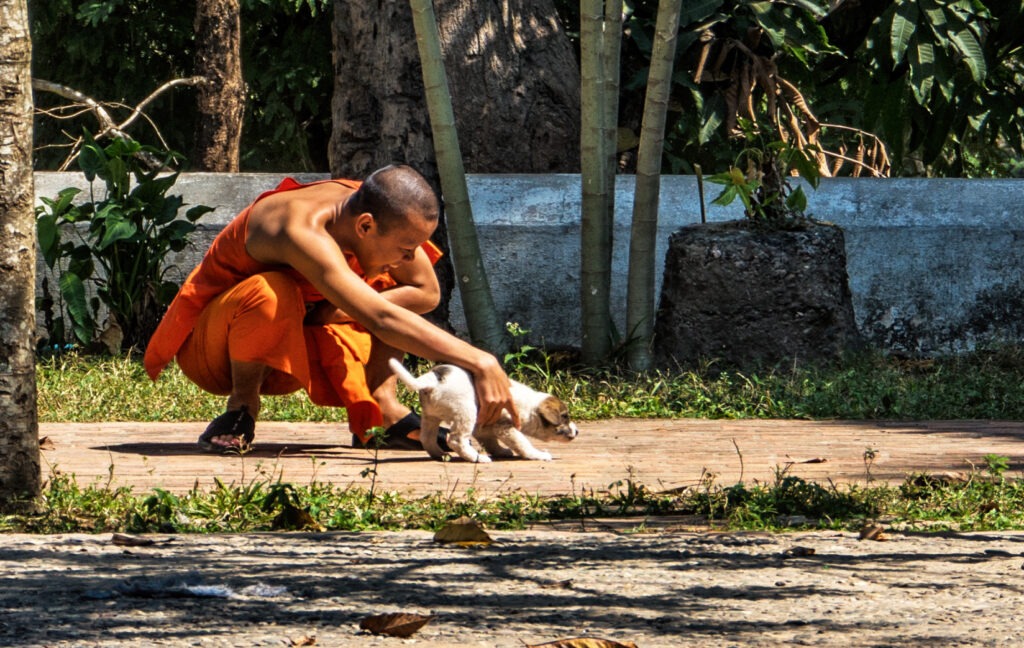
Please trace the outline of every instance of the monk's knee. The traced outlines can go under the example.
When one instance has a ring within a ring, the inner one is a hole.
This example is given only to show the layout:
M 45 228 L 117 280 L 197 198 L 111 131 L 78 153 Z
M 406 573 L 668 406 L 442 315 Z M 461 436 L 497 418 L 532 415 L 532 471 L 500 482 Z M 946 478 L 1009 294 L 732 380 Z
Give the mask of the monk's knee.
M 234 290 L 240 294 L 243 310 L 254 311 L 260 314 L 269 321 L 305 317 L 305 308 L 301 290 L 297 281 L 286 273 L 273 271 L 254 275 L 241 282 Z

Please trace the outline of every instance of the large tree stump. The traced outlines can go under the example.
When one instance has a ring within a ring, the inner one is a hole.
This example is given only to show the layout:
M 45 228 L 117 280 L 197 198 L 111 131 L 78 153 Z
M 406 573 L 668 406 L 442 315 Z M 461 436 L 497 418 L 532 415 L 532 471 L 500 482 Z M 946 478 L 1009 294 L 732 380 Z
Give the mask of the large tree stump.
M 670 237 L 660 304 L 655 327 L 655 354 L 662 365 L 691 366 L 705 360 L 713 360 L 724 366 L 746 370 L 780 364 L 830 361 L 861 342 L 855 323 L 846 267 L 846 259 L 843 231 L 837 226 L 812 222 L 800 230 L 771 231 L 752 228 L 744 221 L 684 226 Z

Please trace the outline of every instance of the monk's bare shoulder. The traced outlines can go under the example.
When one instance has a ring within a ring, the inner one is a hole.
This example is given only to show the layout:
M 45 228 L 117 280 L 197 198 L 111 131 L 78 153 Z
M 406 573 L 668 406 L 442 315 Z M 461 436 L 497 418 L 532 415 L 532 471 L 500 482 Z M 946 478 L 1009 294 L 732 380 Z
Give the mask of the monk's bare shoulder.
M 341 205 L 354 190 L 335 183 L 321 183 L 264 197 L 253 205 L 250 213 L 246 236 L 246 248 L 252 257 L 264 262 L 285 262 L 281 255 L 287 252 L 288 248 L 306 238 L 324 236 L 326 223 L 339 211 Z

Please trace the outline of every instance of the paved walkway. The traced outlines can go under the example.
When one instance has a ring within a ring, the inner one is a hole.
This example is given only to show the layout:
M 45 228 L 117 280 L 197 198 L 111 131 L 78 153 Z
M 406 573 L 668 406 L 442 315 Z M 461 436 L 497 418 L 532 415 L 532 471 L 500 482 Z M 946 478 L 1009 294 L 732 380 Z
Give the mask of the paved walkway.
M 695 485 L 710 473 L 718 484 L 773 480 L 779 470 L 808 479 L 846 483 L 872 479 L 898 483 L 909 473 L 955 473 L 985 466 L 985 454 L 1009 456 L 1012 470 L 1024 470 L 1024 422 L 974 421 L 882 422 L 763 420 L 617 419 L 581 423 L 580 438 L 566 445 L 545 446 L 556 456 L 553 462 L 512 460 L 476 465 L 459 461 L 431 461 L 424 452 L 379 451 L 376 487 L 413 495 L 461 493 L 472 486 L 480 496 L 518 490 L 533 494 L 565 494 L 584 489 L 600 491 L 617 481 L 631 478 L 656 491 Z M 215 477 L 226 483 L 245 483 L 268 476 L 299 484 L 315 480 L 340 484 L 369 485 L 366 471 L 374 466 L 373 452 L 347 447 L 349 433 L 332 424 L 260 423 L 254 451 L 242 457 L 199 454 L 194 443 L 205 423 L 189 423 L 42 424 L 44 475 L 56 470 L 76 475 L 79 485 L 96 482 L 132 486 L 140 493 L 158 487 L 175 492 L 215 486 Z

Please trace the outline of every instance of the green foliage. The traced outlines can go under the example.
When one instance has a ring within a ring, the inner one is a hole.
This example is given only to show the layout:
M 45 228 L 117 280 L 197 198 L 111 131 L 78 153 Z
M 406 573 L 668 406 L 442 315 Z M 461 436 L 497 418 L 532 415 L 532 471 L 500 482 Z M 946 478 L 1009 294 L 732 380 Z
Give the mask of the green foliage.
M 147 155 L 159 160 L 158 169 L 179 159 L 179 155 L 120 138 L 103 148 L 87 133 L 78 161 L 90 185 L 89 200 L 80 204 L 73 202 L 80 190 L 71 188 L 60 191 L 56 199 L 41 198 L 42 205 L 37 208 L 37 231 L 42 259 L 58 282 L 56 290 L 45 277 L 40 303 L 48 336 L 43 345 L 62 347 L 73 343 L 87 348 L 97 340 L 98 317 L 104 308 L 110 318 L 102 330 L 123 332 L 123 340 L 113 352 L 144 345 L 179 287 L 177 283 L 166 278 L 168 255 L 184 250 L 195 227 L 194 222 L 212 208 L 197 206 L 186 211 L 184 220 L 176 218 L 183 203 L 181 196 L 166 196 L 179 175 L 150 170 L 144 160 Z M 98 178 L 105 183 L 105 198 L 97 201 L 92 183 Z
M 1024 22 L 1024 4 L 1010 0 L 900 0 L 890 3 L 876 3 L 878 16 L 870 15 L 871 2 L 843 15 L 844 4 L 813 0 L 763 2 L 755 0 L 704 0 L 685 4 L 682 16 L 663 172 L 692 174 L 695 164 L 705 169 L 727 169 L 739 146 L 728 133 L 730 96 L 744 85 L 731 76 L 738 51 L 715 50 L 704 60 L 701 52 L 710 39 L 731 46 L 741 44 L 751 53 L 771 60 L 778 74 L 797 86 L 823 126 L 818 135 L 822 148 L 839 151 L 838 143 L 847 141 L 845 128 L 826 126 L 830 123 L 880 135 L 891 151 L 896 174 L 963 177 L 1020 175 L 1024 150 L 1024 47 L 1019 28 Z M 622 54 L 622 97 L 624 126 L 635 129 L 639 107 L 632 98 L 643 96 L 658 2 L 654 0 L 629 0 Z M 562 0 L 556 3 L 567 27 L 578 25 L 578 4 Z M 703 59 L 706 66 L 720 64 L 723 72 L 698 81 L 694 74 Z M 754 96 L 754 110 L 766 109 L 766 96 Z
M 744 148 L 730 170 L 708 177 L 708 181 L 725 186 L 712 203 L 725 206 L 730 204 L 738 197 L 743 204 L 745 216 L 752 225 L 769 229 L 791 229 L 803 225 L 810 216 L 805 213 L 807 198 L 801 186 L 793 187 L 790 183 L 790 170 L 795 171 L 815 189 L 819 184 L 820 174 L 815 162 L 808 153 L 784 141 L 778 140 Z M 748 141 L 762 137 L 748 128 Z
M 1007 175 L 1024 149 L 1024 92 L 1021 85 L 1024 60 L 1019 30 L 1024 11 L 1019 3 L 999 1 L 961 2 L 946 0 L 900 1 L 889 6 L 865 37 L 866 46 L 856 52 L 843 68 L 853 83 L 848 90 L 865 97 L 863 127 L 881 132 L 898 158 L 917 158 L 919 166 L 907 170 L 915 174 L 927 169 L 938 175 Z M 863 66 L 867 75 L 846 72 L 854 65 Z
M 326 171 L 332 82 L 331 43 L 331 0 L 242 0 L 242 56 L 247 95 L 241 162 L 245 170 L 286 171 Z M 164 81 L 194 75 L 194 0 L 170 3 L 163 0 L 29 0 L 30 27 L 33 44 L 33 76 L 71 87 L 108 106 L 114 115 L 136 105 Z M 194 89 L 176 89 L 163 95 L 145 109 L 147 119 L 136 121 L 135 139 L 179 151 L 192 150 L 197 117 Z M 93 118 L 85 113 L 70 119 L 57 120 L 39 113 L 35 121 L 35 164 L 38 169 L 56 169 L 67 154 L 65 133 L 96 127 Z M 36 108 L 49 112 L 66 102 L 48 93 L 36 93 Z

